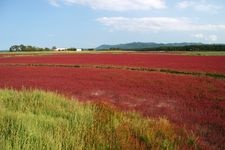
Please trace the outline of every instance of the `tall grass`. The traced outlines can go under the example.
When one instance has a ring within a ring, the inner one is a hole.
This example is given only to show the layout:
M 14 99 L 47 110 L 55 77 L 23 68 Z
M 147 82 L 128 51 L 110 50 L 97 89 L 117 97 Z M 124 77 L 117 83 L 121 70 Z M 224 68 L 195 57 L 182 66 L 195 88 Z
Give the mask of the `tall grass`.
M 50 92 L 23 90 L 19 92 L 12 90 L 0 90 L 0 149 L 30 150 L 31 149 L 179 149 L 181 148 L 194 149 L 198 148 L 196 140 L 192 134 L 187 134 L 184 129 L 176 128 L 165 119 L 143 119 L 139 114 L 131 113 L 121 112 L 112 107 L 105 104 L 81 103 L 74 100 L 70 100 L 56 94 Z

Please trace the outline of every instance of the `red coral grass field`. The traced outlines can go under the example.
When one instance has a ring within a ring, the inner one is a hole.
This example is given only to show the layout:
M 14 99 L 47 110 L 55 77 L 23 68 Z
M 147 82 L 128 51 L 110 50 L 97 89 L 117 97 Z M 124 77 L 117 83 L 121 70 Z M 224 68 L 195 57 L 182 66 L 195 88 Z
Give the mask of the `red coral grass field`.
M 135 111 L 140 112 L 143 116 L 154 118 L 164 117 L 173 123 L 180 127 L 184 127 L 193 132 L 199 138 L 199 142 L 203 148 L 210 149 L 225 149 L 225 136 L 225 78 L 219 79 L 212 77 L 192 75 L 184 75 L 173 73 L 154 71 L 153 72 L 145 71 L 130 70 L 115 68 L 105 69 L 107 68 L 83 67 L 49 66 L 33 66 L 25 64 L 74 64 L 103 65 L 134 66 L 152 68 L 162 68 L 196 72 L 225 73 L 225 57 L 182 56 L 172 55 L 128 54 L 95 54 L 57 55 L 35 56 L 7 57 L 0 57 L 0 88 L 27 89 L 40 89 L 60 93 L 69 97 L 75 98 L 81 101 L 106 102 L 114 105 L 123 110 Z M 24 66 L 8 65 L 3 64 L 24 64 Z
M 144 67 L 153 68 L 157 68 L 172 69 L 184 71 L 212 72 L 219 73 L 225 73 L 225 56 L 194 56 L 172 55 L 164 55 L 143 53 L 143 54 L 126 53 L 120 54 L 109 54 L 103 53 L 101 54 L 63 54 L 61 55 L 57 54 L 53 55 L 35 56 L 37 55 L 31 56 L 9 57 L 0 57 L 0 63 L 28 63 L 33 64 L 31 63 L 46 64 L 77 64 L 108 65 L 131 66 Z

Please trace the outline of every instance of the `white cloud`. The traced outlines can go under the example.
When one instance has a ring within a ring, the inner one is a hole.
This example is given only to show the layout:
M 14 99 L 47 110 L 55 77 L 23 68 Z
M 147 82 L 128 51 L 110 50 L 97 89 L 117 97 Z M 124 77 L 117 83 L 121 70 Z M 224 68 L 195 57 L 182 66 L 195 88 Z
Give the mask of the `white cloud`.
M 60 5 L 58 1 L 59 0 L 48 0 L 50 4 L 56 7 L 59 7 Z
M 214 42 L 218 40 L 218 39 L 217 35 L 211 35 L 207 38 L 210 40 Z
M 179 18 L 161 17 L 155 17 L 135 18 L 115 17 L 104 17 L 102 18 L 98 18 L 97 21 L 98 21 L 109 28 L 111 30 L 131 31 L 136 32 L 156 31 L 210 31 L 225 30 L 225 24 L 198 24 L 194 23 L 187 19 L 183 18 Z
M 177 7 L 181 9 L 185 9 L 189 7 L 194 5 L 194 2 L 192 1 L 182 1 L 178 3 L 177 6 Z
M 200 33 L 196 33 L 198 34 L 193 34 L 192 36 L 198 39 L 199 39 L 207 41 L 216 42 L 218 40 L 218 36 L 216 35 L 207 35 Z
M 211 13 L 218 13 L 223 7 L 218 5 L 212 4 L 211 4 L 205 0 L 195 1 L 189 1 L 185 0 L 183 1 L 182 1 L 178 3 L 177 3 L 176 7 L 182 9 L 188 9 L 190 8 L 195 10 L 196 11 Z
M 166 7 L 164 0 L 49 0 L 50 4 L 56 6 L 60 3 L 68 4 L 83 5 L 88 6 L 94 9 L 108 10 L 117 11 L 137 10 L 141 10 L 158 9 L 162 9 Z
M 204 35 L 200 33 L 196 34 L 193 34 L 193 37 L 201 39 L 205 38 L 204 37 Z

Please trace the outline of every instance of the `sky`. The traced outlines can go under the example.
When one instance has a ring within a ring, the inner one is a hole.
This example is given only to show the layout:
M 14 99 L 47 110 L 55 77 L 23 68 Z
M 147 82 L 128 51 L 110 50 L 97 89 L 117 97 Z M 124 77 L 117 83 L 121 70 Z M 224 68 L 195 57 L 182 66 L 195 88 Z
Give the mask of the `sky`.
M 41 47 L 58 47 L 93 48 L 103 44 L 115 44 L 133 42 L 153 42 L 164 43 L 187 42 L 216 43 L 225 43 L 225 0 L 0 0 L 0 49 L 3 50 L 9 49 L 10 46 L 17 44 L 31 45 Z

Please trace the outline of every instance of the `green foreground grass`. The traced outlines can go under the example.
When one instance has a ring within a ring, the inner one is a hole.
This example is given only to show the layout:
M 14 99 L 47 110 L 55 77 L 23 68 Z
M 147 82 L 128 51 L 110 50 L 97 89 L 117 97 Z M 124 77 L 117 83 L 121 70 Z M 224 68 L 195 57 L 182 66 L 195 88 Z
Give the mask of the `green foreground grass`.
M 138 114 L 130 112 L 122 112 L 113 107 L 106 104 L 82 103 L 74 100 L 70 100 L 62 96 L 50 92 L 23 90 L 19 92 L 12 90 L 0 90 L 0 150 L 9 149 L 19 149 L 23 150 L 34 149 L 182 149 L 198 149 L 197 141 L 193 134 L 188 134 L 185 129 L 175 127 L 167 120 L 162 118 L 158 119 L 151 119 L 143 118 Z

